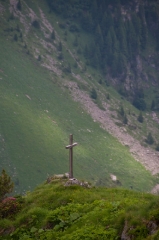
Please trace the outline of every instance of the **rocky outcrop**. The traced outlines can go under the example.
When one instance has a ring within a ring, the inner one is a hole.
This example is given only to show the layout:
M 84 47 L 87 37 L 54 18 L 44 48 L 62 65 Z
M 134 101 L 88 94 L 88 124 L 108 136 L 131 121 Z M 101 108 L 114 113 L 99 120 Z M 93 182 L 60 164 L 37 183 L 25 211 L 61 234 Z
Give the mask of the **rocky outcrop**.
M 79 180 L 75 178 L 71 178 L 73 179 L 70 179 L 66 182 L 64 186 L 68 186 L 77 185 L 88 188 L 92 187 L 88 184 L 88 182 L 79 181 Z

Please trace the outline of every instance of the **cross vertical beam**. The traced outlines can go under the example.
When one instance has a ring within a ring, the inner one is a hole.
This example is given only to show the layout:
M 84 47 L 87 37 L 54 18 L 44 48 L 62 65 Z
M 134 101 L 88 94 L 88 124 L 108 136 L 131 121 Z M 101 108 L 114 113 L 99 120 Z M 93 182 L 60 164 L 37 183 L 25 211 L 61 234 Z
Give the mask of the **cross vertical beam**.
M 73 146 L 72 148 L 71 146 L 69 153 L 69 178 L 73 178 Z M 73 142 L 73 136 L 74 135 L 70 134 L 70 145 L 72 146 Z
M 73 178 L 73 147 L 77 145 L 77 143 L 73 143 L 73 134 L 70 134 L 70 145 L 66 146 L 66 149 L 69 149 L 69 178 Z

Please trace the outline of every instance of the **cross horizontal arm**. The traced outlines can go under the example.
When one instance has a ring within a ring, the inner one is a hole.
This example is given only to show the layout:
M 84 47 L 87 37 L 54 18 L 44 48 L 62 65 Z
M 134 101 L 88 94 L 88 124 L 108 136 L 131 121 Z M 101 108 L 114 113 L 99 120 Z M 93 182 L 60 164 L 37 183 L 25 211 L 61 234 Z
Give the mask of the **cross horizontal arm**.
M 68 149 L 72 148 L 78 144 L 76 143 L 72 143 L 74 144 L 68 145 L 67 144 L 66 149 Z

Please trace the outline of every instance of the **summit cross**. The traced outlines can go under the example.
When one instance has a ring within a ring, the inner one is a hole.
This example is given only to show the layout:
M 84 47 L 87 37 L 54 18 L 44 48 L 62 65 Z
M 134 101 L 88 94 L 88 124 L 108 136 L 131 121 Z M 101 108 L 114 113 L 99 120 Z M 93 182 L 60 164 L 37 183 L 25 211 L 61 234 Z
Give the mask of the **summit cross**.
M 70 144 L 66 146 L 66 149 L 69 149 L 69 178 L 73 178 L 73 147 L 77 145 L 76 141 L 74 144 L 73 141 L 73 134 L 70 134 Z

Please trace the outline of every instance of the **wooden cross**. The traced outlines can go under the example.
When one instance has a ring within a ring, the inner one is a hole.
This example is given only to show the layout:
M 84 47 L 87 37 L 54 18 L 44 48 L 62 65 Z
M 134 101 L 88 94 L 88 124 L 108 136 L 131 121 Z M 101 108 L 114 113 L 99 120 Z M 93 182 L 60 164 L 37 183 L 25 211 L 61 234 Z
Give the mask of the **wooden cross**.
M 69 149 L 69 178 L 73 178 L 73 147 L 77 145 L 77 143 L 73 143 L 73 134 L 70 134 L 70 145 L 68 145 L 67 144 L 66 149 Z

